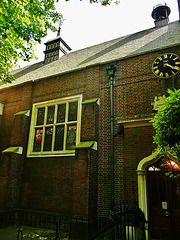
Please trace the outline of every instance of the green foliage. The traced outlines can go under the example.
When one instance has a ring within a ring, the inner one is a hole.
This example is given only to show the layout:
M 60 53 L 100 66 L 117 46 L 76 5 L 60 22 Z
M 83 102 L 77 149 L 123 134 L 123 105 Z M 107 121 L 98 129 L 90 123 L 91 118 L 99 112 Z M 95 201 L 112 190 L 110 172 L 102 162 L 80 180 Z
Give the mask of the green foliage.
M 114 1 L 112 0 L 90 0 L 90 3 L 98 3 L 98 2 L 105 6 L 109 5 Z M 117 4 L 118 4 L 121 2 L 117 0 L 114 2 Z
M 30 228 L 29 231 L 27 228 L 26 233 L 27 234 L 23 234 L 23 240 L 32 240 L 30 239 L 37 240 L 55 240 L 56 238 L 56 232 L 52 230 L 48 230 L 44 229 L 45 230 L 37 229 Z M 62 239 L 67 239 L 67 240 L 69 239 L 69 235 L 68 232 L 64 231 L 59 231 L 58 234 L 61 240 Z
M 19 58 L 25 61 L 29 61 L 35 57 L 33 47 L 36 43 L 40 43 L 42 38 L 47 35 L 47 30 L 49 29 L 53 31 L 57 31 L 56 30 L 53 24 L 61 19 L 62 15 L 58 13 L 55 9 L 55 2 L 58 2 L 60 0 L 1 0 L 0 3 L 0 80 L 4 82 L 10 82 L 13 80 L 13 76 L 10 73 Z M 111 4 L 112 0 L 89 0 L 90 3 L 100 3 L 105 6 Z M 114 3 L 118 4 L 119 0 Z
M 55 11 L 55 7 L 54 5 L 56 0 L 1 0 L 0 7 L 0 80 L 7 82 L 10 82 L 13 78 L 10 73 L 10 70 L 12 70 L 13 66 L 17 61 L 19 59 L 23 59 L 24 61 L 28 61 L 34 57 L 34 52 L 33 47 L 36 43 L 40 43 L 42 38 L 47 35 L 47 30 L 50 29 L 54 32 L 56 30 L 53 24 L 61 19 L 61 15 Z
M 153 126 L 156 131 L 156 135 L 154 137 L 154 141 L 157 145 L 161 152 L 162 153 L 169 152 L 176 157 L 180 163 L 180 89 L 178 90 L 168 90 L 169 95 L 168 97 L 164 99 L 162 97 L 162 101 L 164 101 L 164 104 L 155 116 L 153 120 Z

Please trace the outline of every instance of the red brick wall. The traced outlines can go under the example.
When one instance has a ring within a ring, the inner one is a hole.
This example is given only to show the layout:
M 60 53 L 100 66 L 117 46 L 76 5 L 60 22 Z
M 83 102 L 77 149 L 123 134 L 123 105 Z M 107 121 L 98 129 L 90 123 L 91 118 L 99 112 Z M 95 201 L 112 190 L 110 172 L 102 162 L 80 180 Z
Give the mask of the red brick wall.
M 174 87 L 179 88 L 179 75 L 169 80 L 160 80 L 155 77 L 152 72 L 152 64 L 156 57 L 160 55 L 164 52 L 174 52 L 180 55 L 180 49 L 171 48 L 173 49 L 163 50 L 158 52 L 150 53 L 115 62 L 114 65 L 117 69 L 117 76 L 115 77 L 114 96 L 114 110 L 115 120 L 114 124 L 115 132 L 119 131 L 118 121 L 133 118 L 151 117 L 153 110 L 152 102 L 155 96 L 165 94 L 168 87 Z M 115 200 L 131 198 L 137 198 L 137 181 L 136 170 L 139 162 L 145 157 L 151 154 L 154 148 L 153 143 L 153 129 L 150 125 L 145 127 L 140 127 L 124 129 L 124 134 L 121 133 L 114 138 L 115 158 Z M 108 65 L 101 66 L 100 73 L 100 98 L 101 102 L 100 109 L 100 116 L 99 127 L 100 131 L 99 136 L 99 154 L 98 177 L 98 214 L 102 216 L 109 216 L 109 210 L 111 191 L 110 192 L 111 180 L 111 165 L 109 160 L 110 154 L 110 95 L 109 82 L 106 71 L 110 64 Z
M 94 161 L 97 169 L 97 158 L 91 161 L 88 156 L 86 150 L 78 150 L 75 157 L 26 158 L 21 154 L 21 158 L 25 158 L 23 175 L 21 199 L 21 207 L 26 208 L 53 211 L 58 211 L 65 214 L 74 215 L 89 215 L 89 209 L 94 210 L 92 215 L 97 214 L 97 200 L 89 201 L 89 195 L 93 199 L 97 199 L 97 189 L 94 182 L 95 174 L 97 180 L 97 172 L 93 166 Z M 1 116 L 2 120 L 1 136 L 3 136 L 1 148 L 1 151 L 11 146 L 21 145 L 22 135 L 24 138 L 24 143 L 26 143 L 25 150 L 26 151 L 28 138 L 29 126 L 24 130 L 24 136 L 18 127 L 21 126 L 21 115 L 14 117 L 15 113 L 25 110 L 32 110 L 32 104 L 43 101 L 82 94 L 83 100 L 99 97 L 99 67 L 94 67 L 85 70 L 35 82 L 0 91 L 0 100 L 5 101 L 4 115 Z M 98 112 L 96 104 L 90 107 L 91 103 L 86 109 L 85 114 L 91 116 L 89 123 L 89 127 L 94 129 L 92 131 L 84 126 L 84 114 L 82 117 L 82 126 L 81 136 L 86 136 L 83 140 L 95 140 L 97 137 L 97 124 Z M 10 192 L 6 191 L 8 185 L 10 185 L 8 162 L 3 159 L 1 163 L 1 169 L 3 172 L 0 191 L 1 195 L 0 200 L 0 207 L 5 207 L 5 200 Z M 90 154 L 90 157 L 94 159 L 94 154 Z M 19 171 L 16 168 L 16 173 Z
M 2 151 L 10 146 L 10 143 L 11 135 L 14 123 L 13 124 L 14 118 L 14 114 L 19 112 L 25 110 L 31 109 L 31 99 L 32 85 L 31 83 L 29 84 L 21 85 L 17 87 L 10 88 L 3 90 L 0 91 L 0 99 L 5 102 L 4 103 L 4 111 L 2 117 L 1 115 L 2 121 L 2 122 L 0 130 L 1 137 L 0 138 L 0 157 Z
M 22 196 L 22 208 L 45 210 L 50 211 L 56 211 L 61 213 L 65 213 L 71 215 L 80 214 L 84 214 L 84 215 L 88 213 L 88 203 L 87 199 L 88 195 L 88 181 L 87 166 L 86 159 L 79 157 L 75 159 L 74 157 L 63 157 L 59 158 L 27 159 L 26 160 L 24 171 L 23 187 Z
M 97 209 L 98 185 L 98 152 L 94 150 L 89 150 L 89 161 L 88 165 L 89 177 L 89 198 L 88 202 L 89 210 L 89 219 L 93 219 L 96 215 L 97 217 Z
M 9 174 L 9 158 L 7 155 L 3 158 L 3 162 L 1 157 L 0 173 L 0 208 L 5 208 L 6 204 L 6 199 L 8 186 Z
M 143 126 L 145 127 L 140 127 L 128 128 L 124 130 L 124 134 L 122 143 L 123 145 L 122 153 L 121 153 L 123 157 L 123 162 L 121 161 L 122 159 L 117 158 L 117 163 L 119 163 L 123 164 L 123 170 L 118 168 L 120 164 L 116 164 L 116 184 L 116 197 L 118 200 L 123 199 L 137 199 L 137 177 L 136 172 L 138 164 L 142 159 L 152 154 L 152 151 L 154 147 L 153 144 L 153 137 L 152 137 L 154 133 L 152 126 Z M 118 186 L 123 179 L 123 191 L 121 191 L 121 186 L 122 185 Z M 117 145 L 116 149 L 119 149 Z
M 93 102 L 94 103 L 83 104 L 82 109 L 82 116 L 81 133 L 81 141 L 97 141 L 98 139 L 98 128 L 99 110 L 99 106 L 98 104 Z
M 109 211 L 111 191 L 111 167 L 109 159 L 110 157 L 110 100 L 109 81 L 106 72 L 109 64 L 105 64 L 98 66 L 90 67 L 83 70 L 33 82 L 0 91 L 0 101 L 5 101 L 4 113 L 1 117 L 0 142 L 0 151 L 18 142 L 11 138 L 12 134 L 14 114 L 24 110 L 32 110 L 32 104 L 44 101 L 81 94 L 83 95 L 83 100 L 94 98 L 100 98 L 100 106 L 93 104 L 89 104 L 83 107 L 82 118 L 81 141 L 97 140 L 98 144 L 98 152 L 87 150 L 76 150 L 76 157 L 25 158 L 22 190 L 22 199 L 21 203 L 22 207 L 27 208 L 39 209 L 53 211 L 58 211 L 68 214 L 88 214 L 97 212 L 99 216 L 109 216 Z M 117 69 L 117 75 L 115 79 L 114 94 L 115 132 L 119 131 L 119 126 L 118 121 L 129 118 L 150 116 L 152 112 L 152 106 L 151 104 L 157 94 L 163 94 L 168 86 L 179 86 L 179 76 L 166 81 L 159 81 L 153 74 L 151 69 L 152 63 L 156 57 L 164 52 L 174 52 L 180 55 L 180 49 L 171 48 L 173 49 L 164 50 L 133 57 L 115 62 L 114 64 Z M 152 153 L 154 147 L 152 141 L 153 130 L 151 126 L 143 126 L 145 127 L 127 128 L 114 138 L 115 158 L 115 199 L 137 198 L 137 179 L 135 171 L 140 160 Z M 3 207 L 8 181 L 8 162 L 1 159 L 1 171 L 3 178 L 0 187 L 0 207 Z M 28 133 L 25 140 L 27 142 Z

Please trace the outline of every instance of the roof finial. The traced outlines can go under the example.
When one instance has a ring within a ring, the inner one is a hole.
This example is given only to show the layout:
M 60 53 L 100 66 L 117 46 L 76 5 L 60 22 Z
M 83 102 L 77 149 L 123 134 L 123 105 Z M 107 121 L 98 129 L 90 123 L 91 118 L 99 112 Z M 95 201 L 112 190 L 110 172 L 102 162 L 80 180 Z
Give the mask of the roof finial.
M 57 34 L 57 37 L 60 36 L 61 27 L 63 24 L 63 22 L 67 19 L 65 19 L 62 17 L 59 22 L 59 26 Z

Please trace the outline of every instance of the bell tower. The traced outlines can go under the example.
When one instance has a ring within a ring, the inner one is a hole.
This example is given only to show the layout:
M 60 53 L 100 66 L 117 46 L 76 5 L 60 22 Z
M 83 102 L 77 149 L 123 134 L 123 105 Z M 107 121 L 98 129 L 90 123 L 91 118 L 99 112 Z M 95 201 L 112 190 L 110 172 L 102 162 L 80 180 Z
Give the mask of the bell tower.
M 60 21 L 58 30 L 57 35 L 56 37 L 50 40 L 49 40 L 45 43 L 46 47 L 45 51 L 44 52 L 45 56 L 44 61 L 45 63 L 49 63 L 58 60 L 60 56 L 60 53 L 66 54 L 70 51 L 72 50 L 66 42 L 60 37 L 61 25 L 62 25 L 64 20 L 63 19 L 61 20 Z
M 171 11 L 169 7 L 168 7 L 165 2 L 164 6 L 163 4 L 157 4 L 157 5 L 153 7 L 152 16 L 152 17 L 155 21 L 154 20 L 155 24 L 155 27 L 162 27 L 166 25 L 168 25 L 169 21 L 169 16 Z

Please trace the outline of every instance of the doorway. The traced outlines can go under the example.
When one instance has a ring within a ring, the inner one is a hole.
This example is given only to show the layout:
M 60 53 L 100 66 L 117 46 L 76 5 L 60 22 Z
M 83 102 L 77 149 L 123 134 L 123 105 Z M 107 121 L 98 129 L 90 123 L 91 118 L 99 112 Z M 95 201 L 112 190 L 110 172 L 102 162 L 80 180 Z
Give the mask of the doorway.
M 163 167 L 162 164 L 162 160 L 152 166 L 148 168 L 147 175 L 147 183 L 149 207 L 148 211 L 149 215 L 148 220 L 149 218 L 149 227 L 150 239 L 171 240 L 178 240 L 180 235 L 180 176 L 177 176 L 180 172 L 179 166 L 174 162 L 169 159 L 163 159 Z M 171 170 L 175 177 L 168 177 L 164 174 Z

